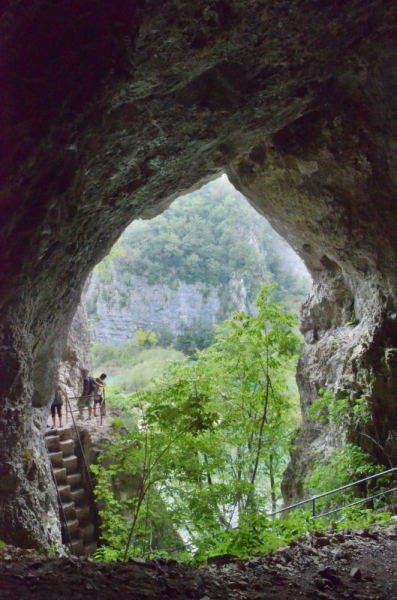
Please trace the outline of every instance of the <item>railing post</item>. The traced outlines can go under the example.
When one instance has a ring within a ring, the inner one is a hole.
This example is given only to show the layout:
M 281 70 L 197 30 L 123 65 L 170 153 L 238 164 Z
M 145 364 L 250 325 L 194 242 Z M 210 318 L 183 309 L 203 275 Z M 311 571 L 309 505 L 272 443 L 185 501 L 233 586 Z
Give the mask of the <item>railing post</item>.
M 315 498 L 313 498 L 312 501 L 312 515 L 314 519 L 316 513 L 315 512 Z

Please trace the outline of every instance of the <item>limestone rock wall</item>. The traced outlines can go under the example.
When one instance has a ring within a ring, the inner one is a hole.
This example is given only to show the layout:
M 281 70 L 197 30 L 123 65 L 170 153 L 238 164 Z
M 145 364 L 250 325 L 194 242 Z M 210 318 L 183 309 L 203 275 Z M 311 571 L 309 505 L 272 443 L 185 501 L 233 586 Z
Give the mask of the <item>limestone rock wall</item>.
M 92 363 L 90 347 L 90 336 L 85 305 L 82 300 L 78 306 L 72 321 L 64 347 L 62 351 L 61 361 L 59 367 L 59 379 L 70 397 L 76 397 L 82 393 L 81 372 L 81 368 L 87 368 L 92 374 Z
M 204 283 L 189 284 L 178 280 L 173 287 L 163 284 L 150 285 L 145 278 L 130 274 L 127 282 L 120 280 L 116 271 L 111 268 L 111 282 L 105 284 L 94 276 L 86 294 L 86 301 L 91 307 L 95 306 L 95 316 L 90 323 L 93 340 L 103 343 L 116 344 L 135 338 L 135 331 L 140 328 L 146 330 L 155 330 L 165 325 L 174 336 L 182 335 L 184 327 L 198 323 L 215 323 L 227 317 L 234 310 L 251 312 L 254 308 L 248 297 L 243 281 L 230 281 L 228 286 L 207 287 Z
M 320 451 L 325 455 L 346 438 L 359 444 L 386 465 L 397 464 L 397 454 L 390 456 L 384 451 L 389 435 L 397 427 L 395 361 L 397 340 L 396 293 L 396 239 L 393 233 L 397 225 L 392 198 L 384 193 L 384 184 L 393 187 L 397 155 L 391 151 L 389 134 L 396 135 L 396 121 L 387 133 L 387 126 L 366 94 L 384 88 L 383 78 L 396 81 L 396 74 L 389 64 L 383 64 L 384 71 L 355 74 L 329 84 L 329 99 L 348 94 L 352 104 L 331 103 L 302 117 L 273 136 L 270 143 L 265 142 L 252 151 L 248 157 L 231 165 L 228 172 L 232 181 L 269 220 L 304 260 L 313 278 L 312 290 L 301 311 L 300 326 L 306 343 L 298 365 L 297 379 L 301 397 L 303 428 L 296 441 L 296 451 L 285 475 L 284 488 L 286 500 L 295 500 L 302 495 L 302 480 L 314 455 Z M 320 388 L 326 388 L 336 395 L 345 394 L 349 399 L 364 398 L 372 415 L 367 430 L 374 442 L 354 431 L 323 431 L 306 420 L 305 412 Z M 376 122 L 379 129 L 375 134 L 370 127 Z

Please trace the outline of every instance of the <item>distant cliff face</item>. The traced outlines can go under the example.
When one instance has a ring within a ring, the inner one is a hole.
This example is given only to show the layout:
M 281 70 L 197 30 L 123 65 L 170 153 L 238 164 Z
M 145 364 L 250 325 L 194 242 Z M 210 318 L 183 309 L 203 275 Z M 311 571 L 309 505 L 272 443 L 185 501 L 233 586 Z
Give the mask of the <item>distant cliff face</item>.
M 214 323 L 225 318 L 233 311 L 246 311 L 251 312 L 254 308 L 248 297 L 243 281 L 231 281 L 225 286 L 208 287 L 202 283 L 188 284 L 182 281 L 173 282 L 172 286 L 162 284 L 150 285 L 144 277 L 130 275 L 127 281 L 121 281 L 114 267 L 110 266 L 110 281 L 104 284 L 98 273 L 94 274 L 86 295 L 86 301 L 90 308 L 90 314 L 95 316 L 90 319 L 91 337 L 97 342 L 109 344 L 118 344 L 134 338 L 136 329 L 155 330 L 165 326 L 175 336 L 183 334 L 185 326 L 204 323 Z
M 255 312 L 253 301 L 261 282 L 278 282 L 277 299 L 296 311 L 309 288 L 309 276 L 303 263 L 291 248 L 249 204 L 224 176 L 194 192 L 176 200 L 166 212 L 154 219 L 137 221 L 127 228 L 122 237 L 102 263 L 95 269 L 85 297 L 93 340 L 101 343 L 118 344 L 134 338 L 136 329 L 158 331 L 164 327 L 174 336 L 180 336 L 189 328 L 216 323 L 229 317 L 232 311 Z

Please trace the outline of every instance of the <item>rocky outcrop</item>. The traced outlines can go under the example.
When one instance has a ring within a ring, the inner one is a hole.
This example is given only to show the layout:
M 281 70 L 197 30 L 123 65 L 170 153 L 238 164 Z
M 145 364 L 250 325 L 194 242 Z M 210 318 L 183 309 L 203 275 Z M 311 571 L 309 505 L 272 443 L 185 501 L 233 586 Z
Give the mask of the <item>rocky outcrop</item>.
M 314 289 L 302 321 L 307 341 L 298 372 L 304 408 L 320 383 L 331 387 L 347 385 L 368 398 L 382 438 L 395 426 L 395 375 L 397 266 L 396 221 L 397 124 L 395 114 L 397 5 L 393 0 L 370 0 L 337 2 L 290 0 L 181 1 L 92 0 L 57 3 L 41 0 L 8 2 L 0 18 L 1 165 L 0 182 L 1 229 L 0 312 L 0 539 L 26 546 L 48 547 L 49 539 L 58 544 L 60 535 L 46 525 L 55 508 L 48 491 L 49 473 L 45 474 L 40 427 L 54 389 L 54 381 L 65 340 L 87 276 L 134 218 L 158 215 L 173 199 L 217 175 L 229 164 L 232 180 L 302 256 L 314 277 Z M 346 315 L 358 323 L 346 330 Z
M 81 301 L 78 306 L 69 330 L 66 342 L 62 351 L 61 361 L 58 370 L 60 382 L 66 390 L 69 397 L 76 397 L 82 393 L 82 382 L 81 369 L 85 368 L 92 372 L 92 363 L 90 347 L 90 337 L 87 319 L 85 304 Z
M 301 484 L 309 463 L 321 443 L 318 428 L 307 422 L 305 412 L 320 388 L 327 388 L 336 395 L 344 394 L 352 399 L 361 397 L 366 400 L 371 416 L 368 428 L 376 443 L 359 436 L 356 431 L 324 432 L 320 433 L 329 452 L 346 434 L 388 465 L 390 458 L 396 463 L 397 455 L 390 457 L 381 450 L 397 423 L 395 404 L 396 376 L 394 365 L 397 342 L 396 289 L 395 285 L 396 245 L 389 228 L 394 219 L 391 197 L 383 192 L 385 181 L 391 186 L 390 171 L 392 160 L 386 135 L 386 124 L 378 114 L 371 96 L 372 86 L 385 90 L 383 79 L 390 70 L 386 63 L 384 72 L 372 73 L 370 87 L 368 71 L 328 83 L 329 103 L 295 121 L 275 134 L 269 143 L 264 143 L 252 151 L 250 156 L 231 165 L 228 172 L 232 181 L 269 220 L 304 260 L 313 278 L 312 291 L 302 308 L 300 324 L 306 343 L 299 362 L 297 377 L 301 398 L 303 428 L 296 441 L 297 451 L 287 472 L 284 486 L 287 500 L 297 499 L 301 494 Z M 343 94 L 351 99 L 350 104 L 340 105 Z M 371 125 L 376 122 L 379 130 L 371 132 Z
M 232 310 L 252 312 L 254 306 L 249 301 L 243 281 L 230 281 L 228 286 L 207 287 L 204 283 L 189 284 L 178 280 L 173 287 L 163 284 L 150 285 L 145 278 L 129 274 L 128 282 L 120 281 L 116 271 L 111 268 L 111 282 L 104 284 L 94 277 L 85 297 L 91 305 L 95 304 L 95 315 L 90 324 L 93 338 L 96 342 L 112 344 L 121 343 L 135 338 L 135 332 L 138 328 L 155 331 L 165 326 L 175 336 L 182 335 L 186 326 L 205 323 L 213 324 L 227 317 Z

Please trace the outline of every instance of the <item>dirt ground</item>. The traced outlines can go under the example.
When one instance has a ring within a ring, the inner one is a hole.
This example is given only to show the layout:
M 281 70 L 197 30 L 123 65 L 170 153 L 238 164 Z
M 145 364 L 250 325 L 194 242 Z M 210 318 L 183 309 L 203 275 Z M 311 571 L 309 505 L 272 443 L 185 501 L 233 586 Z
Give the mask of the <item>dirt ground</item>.
M 300 538 L 272 555 L 262 556 L 243 562 L 229 556 L 217 557 L 207 566 L 199 569 L 171 560 L 131 560 L 127 563 L 108 564 L 72 557 L 56 559 L 36 556 L 33 551 L 22 550 L 9 546 L 0 549 L 0 598 L 23 600 L 27 598 L 42 600 L 80 599 L 111 600 L 115 599 L 148 600 L 156 598 L 177 600 L 182 599 L 205 600 L 225 599 L 246 600 L 294 600 L 299 598 L 322 599 L 390 600 L 397 599 L 397 524 L 386 527 L 360 531 L 353 534 L 315 533 Z

